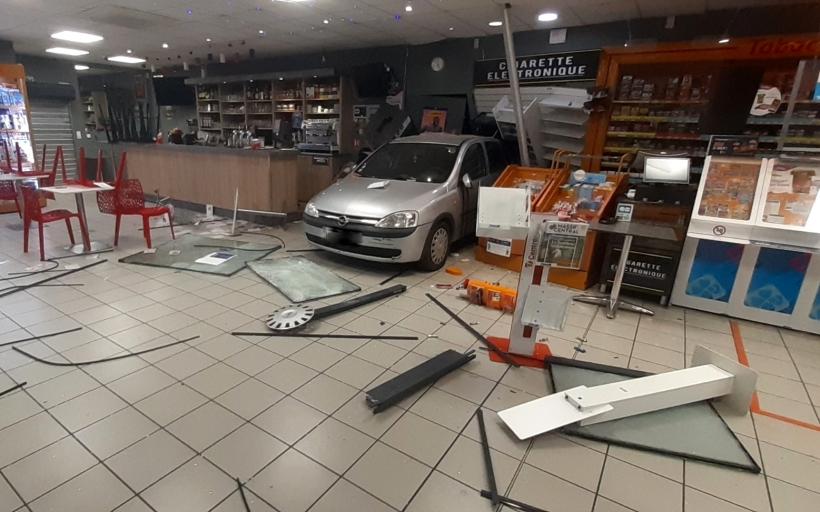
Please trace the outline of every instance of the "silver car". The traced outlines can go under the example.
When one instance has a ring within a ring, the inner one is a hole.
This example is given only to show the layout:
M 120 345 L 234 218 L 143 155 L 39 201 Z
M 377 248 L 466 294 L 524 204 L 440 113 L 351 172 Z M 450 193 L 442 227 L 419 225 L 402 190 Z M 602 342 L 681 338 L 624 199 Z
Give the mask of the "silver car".
M 500 142 L 492 138 L 463 135 L 437 134 L 423 134 L 395 140 L 379 148 L 345 177 L 314 197 L 306 206 L 303 217 L 307 239 L 311 244 L 329 251 L 371 261 L 396 262 L 418 262 L 420 267 L 427 270 L 435 270 L 444 266 L 451 242 L 474 233 L 476 222 L 478 187 L 492 185 L 507 164 Z

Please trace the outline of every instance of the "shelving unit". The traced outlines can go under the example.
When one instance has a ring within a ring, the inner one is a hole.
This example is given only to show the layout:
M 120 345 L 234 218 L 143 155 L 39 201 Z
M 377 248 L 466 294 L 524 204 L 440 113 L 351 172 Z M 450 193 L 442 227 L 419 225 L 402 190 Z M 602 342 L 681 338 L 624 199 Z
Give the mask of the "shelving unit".
M 94 100 L 93 95 L 87 95 L 82 98 L 82 106 L 84 118 L 84 126 L 89 129 L 94 130 L 98 129 L 96 106 Z
M 623 73 L 619 78 L 609 118 L 603 150 L 605 157 L 619 156 L 625 153 L 639 151 L 650 153 L 683 154 L 693 159 L 693 169 L 701 169 L 709 136 L 701 134 L 698 127 L 702 116 L 709 107 L 712 77 L 708 71 L 684 72 L 647 69 L 642 68 Z
M 227 137 L 233 130 L 255 128 L 260 137 L 264 137 L 266 145 L 273 144 L 281 122 L 293 123 L 295 115 L 304 120 L 330 120 L 342 124 L 347 116 L 352 124 L 352 101 L 346 99 L 347 90 L 343 77 L 325 74 L 320 73 L 308 79 L 270 74 L 248 76 L 246 80 L 237 80 L 241 77 L 225 77 L 222 82 L 195 79 L 190 82 L 196 86 L 197 108 L 200 130 Z M 340 139 L 335 146 L 342 147 L 347 143 Z M 295 129 L 294 133 L 298 138 L 302 134 Z

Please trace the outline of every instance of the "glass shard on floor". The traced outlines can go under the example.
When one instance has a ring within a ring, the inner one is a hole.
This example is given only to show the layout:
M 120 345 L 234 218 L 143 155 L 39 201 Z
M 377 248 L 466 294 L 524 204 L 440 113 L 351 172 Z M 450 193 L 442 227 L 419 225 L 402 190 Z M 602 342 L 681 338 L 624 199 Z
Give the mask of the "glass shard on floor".
M 279 244 L 273 244 L 269 243 L 259 244 L 231 239 L 209 238 L 190 235 L 185 235 L 157 246 L 152 250 L 144 250 L 119 260 L 124 263 L 168 268 L 226 276 L 230 276 L 243 269 L 248 262 L 263 258 L 280 248 Z M 232 257 L 219 264 L 198 263 L 197 261 L 215 253 L 231 253 Z
M 267 281 L 290 300 L 294 303 L 299 303 L 360 291 L 360 287 L 303 257 L 288 257 L 271 260 L 257 261 L 248 264 L 249 268 L 263 279 Z
M 699 402 L 586 426 L 571 425 L 562 429 L 563 433 L 631 448 L 676 456 L 733 467 L 757 473 L 761 469 L 709 402 Z M 593 386 L 630 379 L 635 377 L 587 368 L 581 368 L 562 364 L 550 363 L 550 370 L 555 392 L 563 391 L 580 385 Z

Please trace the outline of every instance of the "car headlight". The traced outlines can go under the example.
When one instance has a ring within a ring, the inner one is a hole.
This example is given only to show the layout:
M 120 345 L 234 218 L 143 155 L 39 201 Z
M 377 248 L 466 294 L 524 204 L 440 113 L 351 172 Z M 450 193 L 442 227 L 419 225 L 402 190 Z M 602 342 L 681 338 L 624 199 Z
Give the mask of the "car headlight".
M 318 217 L 319 215 L 318 209 L 315 206 L 312 202 L 308 202 L 305 207 L 304 212 L 305 215 L 313 217 Z
M 418 212 L 414 211 L 403 211 L 401 212 L 397 212 L 389 215 L 380 220 L 375 226 L 379 228 L 412 228 L 417 226 L 418 216 Z

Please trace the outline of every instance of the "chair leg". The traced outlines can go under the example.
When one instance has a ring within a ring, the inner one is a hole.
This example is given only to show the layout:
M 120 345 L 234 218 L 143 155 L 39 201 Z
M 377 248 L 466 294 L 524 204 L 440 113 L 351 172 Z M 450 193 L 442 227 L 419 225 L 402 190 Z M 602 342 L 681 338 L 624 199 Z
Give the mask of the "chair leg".
M 15 195 L 15 199 L 14 199 L 17 210 L 18 215 L 21 219 L 23 217 L 22 210 L 20 207 L 19 201 L 18 200 L 16 196 Z
M 172 236 L 172 240 L 173 238 L 175 241 L 175 236 L 173 224 L 173 221 L 170 213 L 169 212 L 168 217 L 169 223 Z
M 118 241 L 120 229 L 121 218 L 121 214 L 116 214 L 115 227 L 115 235 L 114 244 L 115 248 L 118 244 Z
M 45 262 L 44 241 L 43 222 L 38 222 L 38 232 L 40 248 L 40 260 Z
M 145 240 L 146 240 L 147 248 L 152 248 L 151 237 L 151 232 L 149 220 L 149 217 L 143 215 L 143 229 Z
M 75 241 L 71 224 L 70 219 L 71 218 L 66 218 L 65 221 L 70 240 L 72 247 L 75 243 Z
M 30 219 L 25 219 L 24 222 L 23 230 L 24 242 L 24 253 L 28 253 L 29 245 L 29 241 Z

